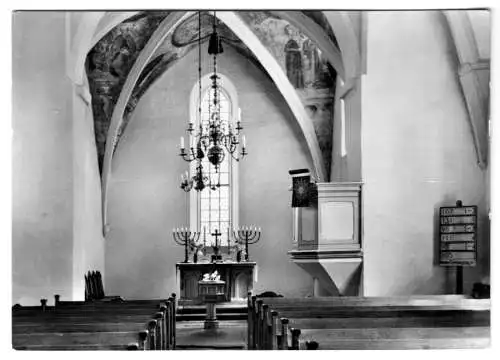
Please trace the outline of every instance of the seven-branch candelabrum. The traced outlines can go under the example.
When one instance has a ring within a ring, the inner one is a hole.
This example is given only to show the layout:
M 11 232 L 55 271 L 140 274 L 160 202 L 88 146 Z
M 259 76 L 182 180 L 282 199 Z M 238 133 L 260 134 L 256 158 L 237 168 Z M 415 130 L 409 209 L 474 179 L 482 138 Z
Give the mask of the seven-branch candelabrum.
M 233 235 L 237 243 L 245 245 L 245 261 L 249 261 L 249 254 L 248 245 L 257 243 L 260 239 L 261 235 L 261 228 L 254 227 L 250 226 L 243 226 L 233 230 Z
M 174 228 L 173 231 L 173 237 L 175 242 L 180 245 L 184 246 L 185 252 L 185 258 L 184 263 L 189 263 L 188 254 L 188 247 L 193 247 L 198 241 L 200 236 L 200 232 L 192 231 L 187 228 Z

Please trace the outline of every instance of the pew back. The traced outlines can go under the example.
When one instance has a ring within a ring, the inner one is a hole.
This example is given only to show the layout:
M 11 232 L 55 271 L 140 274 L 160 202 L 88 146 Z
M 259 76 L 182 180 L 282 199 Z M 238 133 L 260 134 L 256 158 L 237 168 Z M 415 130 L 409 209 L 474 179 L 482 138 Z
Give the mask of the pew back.
M 171 349 L 175 348 L 175 293 L 167 301 L 149 300 L 110 302 L 62 302 L 56 297 L 55 307 L 46 307 L 46 300 L 42 302 L 42 307 L 27 307 L 17 306 L 13 307 L 12 318 L 13 348 L 21 350 L 64 350 L 73 349 L 77 350 L 92 349 L 129 349 L 156 350 Z
M 444 296 L 426 296 L 383 298 L 346 297 L 301 299 L 287 298 L 265 298 L 257 299 L 249 296 L 248 307 L 249 332 L 248 337 L 248 349 L 254 349 L 299 348 L 301 343 L 314 341 L 320 344 L 320 349 L 333 348 L 402 348 L 455 348 L 462 343 L 465 348 L 483 347 L 489 343 L 490 309 L 490 299 L 475 299 L 454 295 Z M 394 337 L 397 333 L 401 338 Z

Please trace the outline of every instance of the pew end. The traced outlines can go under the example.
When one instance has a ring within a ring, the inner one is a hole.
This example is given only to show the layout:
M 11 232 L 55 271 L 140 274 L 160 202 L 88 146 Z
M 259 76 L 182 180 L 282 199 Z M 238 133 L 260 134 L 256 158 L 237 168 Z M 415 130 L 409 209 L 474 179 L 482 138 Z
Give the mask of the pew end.
M 42 312 L 45 312 L 47 307 L 47 299 L 43 298 L 40 300 Z
M 139 333 L 140 346 L 141 350 L 147 350 L 148 346 L 149 331 L 146 328 L 145 330 L 141 330 Z

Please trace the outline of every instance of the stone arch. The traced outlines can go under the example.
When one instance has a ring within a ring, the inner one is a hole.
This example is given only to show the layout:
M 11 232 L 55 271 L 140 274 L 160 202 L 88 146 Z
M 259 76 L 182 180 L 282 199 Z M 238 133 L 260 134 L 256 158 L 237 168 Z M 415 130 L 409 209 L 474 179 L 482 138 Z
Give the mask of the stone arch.
M 350 85 L 355 79 L 361 75 L 361 58 L 360 53 L 361 43 L 359 38 L 356 34 L 352 21 L 348 14 L 348 13 L 340 11 L 323 11 L 324 14 L 330 24 L 339 45 L 342 61 L 345 68 L 345 75 L 343 78 L 345 85 Z
M 67 69 L 67 74 L 70 79 L 72 79 L 75 84 L 82 85 L 83 83 L 83 78 L 85 71 L 85 61 L 87 54 L 92 47 L 92 41 L 96 29 L 99 23 L 104 16 L 106 12 L 87 12 L 82 13 L 78 28 L 72 40 L 72 48 L 71 46 L 69 65 Z
M 256 36 L 234 12 L 220 12 L 216 15 L 245 43 L 267 70 L 275 84 L 287 102 L 302 130 L 308 146 L 310 150 L 314 165 L 316 178 L 320 181 L 327 181 L 327 173 L 313 124 L 306 112 L 297 93 L 288 80 L 280 66 Z M 139 56 L 129 74 L 123 88 L 114 110 L 108 134 L 102 174 L 103 222 L 106 228 L 107 210 L 107 190 L 111 168 L 111 163 L 113 150 L 116 145 L 118 132 L 121 124 L 125 108 L 141 72 L 169 32 L 173 30 L 179 23 L 192 14 L 192 12 L 176 12 L 168 15 L 155 32 Z
M 103 163 L 102 180 L 102 209 L 104 230 L 104 235 L 106 235 L 107 223 L 107 192 L 111 168 L 111 162 L 113 151 L 117 143 L 118 135 L 128 101 L 139 78 L 142 71 L 169 33 L 180 23 L 194 12 L 182 12 L 180 11 L 171 13 L 162 21 L 149 40 L 146 45 L 137 58 L 133 66 L 128 75 L 117 102 L 113 111 L 107 137 L 105 154 Z
M 313 124 L 306 111 L 297 93 L 289 81 L 286 75 L 278 63 L 247 25 L 233 12 L 220 12 L 216 14 L 246 45 L 253 53 L 266 70 L 280 92 L 288 104 L 303 133 L 310 151 L 311 156 L 313 160 L 316 178 L 320 181 L 327 181 L 327 173 Z
M 478 73 L 485 70 L 490 71 L 490 59 L 482 59 L 480 56 L 477 42 L 475 38 L 473 27 L 466 11 L 454 10 L 447 10 L 442 12 L 447 23 L 451 39 L 458 61 L 458 66 L 457 73 L 467 107 L 469 122 L 478 166 L 483 169 L 487 167 L 488 159 L 488 145 L 489 97 L 488 84 L 481 81 Z

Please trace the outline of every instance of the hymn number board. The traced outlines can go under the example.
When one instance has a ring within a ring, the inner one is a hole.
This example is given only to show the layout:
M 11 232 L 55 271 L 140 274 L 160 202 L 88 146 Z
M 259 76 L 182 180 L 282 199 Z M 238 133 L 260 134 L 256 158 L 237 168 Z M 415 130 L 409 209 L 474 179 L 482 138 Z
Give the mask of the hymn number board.
M 456 207 L 440 207 L 440 266 L 476 266 L 477 222 L 477 206 L 458 206 Z

